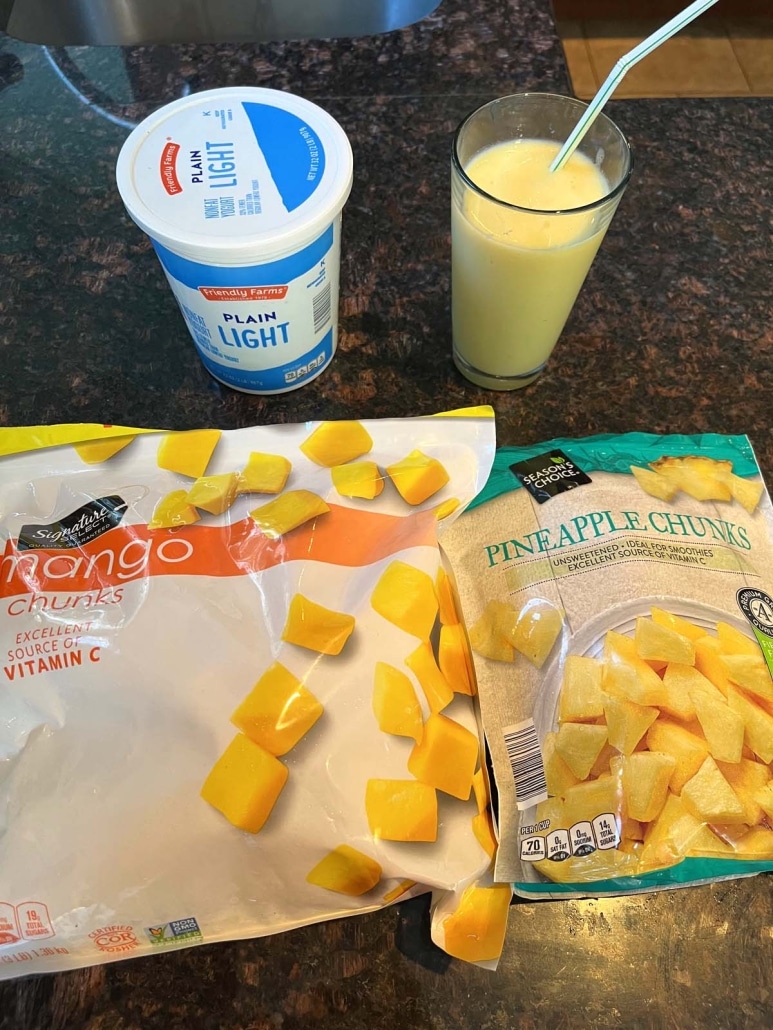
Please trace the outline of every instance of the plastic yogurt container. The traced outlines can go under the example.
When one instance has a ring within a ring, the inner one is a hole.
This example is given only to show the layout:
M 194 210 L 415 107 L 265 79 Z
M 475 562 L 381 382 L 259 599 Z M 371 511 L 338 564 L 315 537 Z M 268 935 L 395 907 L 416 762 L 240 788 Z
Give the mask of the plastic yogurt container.
M 351 190 L 353 164 L 350 144 L 341 126 L 319 106 L 292 94 L 256 87 L 235 87 L 196 93 L 163 107 L 136 127 L 123 145 L 117 163 L 117 186 L 130 217 L 149 235 L 204 366 L 214 378 L 234 389 L 259 395 L 290 391 L 316 378 L 331 362 L 337 345 L 341 212 Z

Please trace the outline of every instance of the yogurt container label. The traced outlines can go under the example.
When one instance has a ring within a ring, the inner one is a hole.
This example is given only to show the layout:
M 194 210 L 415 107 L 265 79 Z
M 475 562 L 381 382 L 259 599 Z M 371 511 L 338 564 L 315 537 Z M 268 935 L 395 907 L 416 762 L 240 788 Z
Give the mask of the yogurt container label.
M 345 133 L 327 113 L 299 96 L 254 87 L 207 91 L 172 103 L 138 126 L 123 146 L 116 171 L 119 188 L 130 215 L 150 237 L 203 363 L 214 377 L 234 388 L 257 393 L 283 392 L 301 385 L 322 372 L 336 351 L 341 211 L 351 187 L 353 157 Z

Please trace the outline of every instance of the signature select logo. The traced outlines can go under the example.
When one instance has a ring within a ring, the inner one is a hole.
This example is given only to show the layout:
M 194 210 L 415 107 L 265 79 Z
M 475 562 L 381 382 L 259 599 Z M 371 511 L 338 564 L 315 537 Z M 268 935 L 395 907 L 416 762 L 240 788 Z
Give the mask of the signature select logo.
M 112 925 L 94 931 L 88 935 L 93 941 L 97 948 L 104 952 L 111 953 L 128 952 L 137 947 L 139 943 L 131 925 Z

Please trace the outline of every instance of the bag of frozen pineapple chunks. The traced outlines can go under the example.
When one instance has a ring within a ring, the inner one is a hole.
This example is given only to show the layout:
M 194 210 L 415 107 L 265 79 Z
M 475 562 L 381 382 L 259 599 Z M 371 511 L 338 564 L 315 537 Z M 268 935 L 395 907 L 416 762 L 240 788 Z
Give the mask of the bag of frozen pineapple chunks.
M 507 910 L 491 916 L 492 889 L 480 884 L 493 854 L 470 674 L 464 662 L 463 637 L 440 562 L 437 540 L 484 484 L 495 452 L 492 411 L 483 407 L 438 417 L 174 433 L 99 426 L 59 426 L 0 431 L 0 525 L 4 539 L 0 593 L 3 681 L 0 710 L 0 977 L 85 966 L 197 943 L 251 937 L 380 907 L 422 890 L 440 893 L 434 932 L 449 951 L 474 960 L 496 958 Z
M 500 450 L 487 488 L 441 542 L 456 577 L 477 673 L 480 708 L 497 784 L 499 845 L 494 878 L 511 882 L 523 897 L 559 897 L 627 893 L 773 870 L 773 582 L 772 511 L 749 440 L 741 436 L 660 436 L 635 434 L 554 441 L 528 448 Z

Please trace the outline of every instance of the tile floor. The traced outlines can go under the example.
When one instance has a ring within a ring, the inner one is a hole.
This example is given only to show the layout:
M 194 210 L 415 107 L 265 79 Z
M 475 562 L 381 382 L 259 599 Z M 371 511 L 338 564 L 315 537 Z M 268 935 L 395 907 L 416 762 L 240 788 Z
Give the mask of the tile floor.
M 773 17 L 753 18 L 718 18 L 694 23 L 631 69 L 615 92 L 616 98 L 773 96 Z M 663 21 L 586 19 L 582 20 L 558 20 L 558 26 L 575 94 L 582 99 L 591 99 L 618 59 L 659 26 Z

